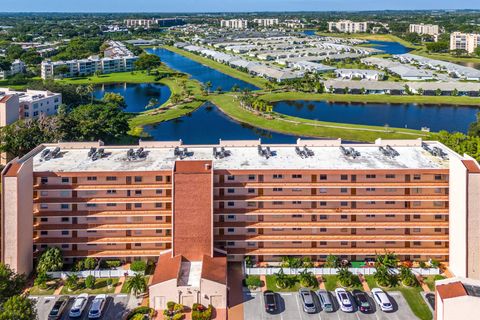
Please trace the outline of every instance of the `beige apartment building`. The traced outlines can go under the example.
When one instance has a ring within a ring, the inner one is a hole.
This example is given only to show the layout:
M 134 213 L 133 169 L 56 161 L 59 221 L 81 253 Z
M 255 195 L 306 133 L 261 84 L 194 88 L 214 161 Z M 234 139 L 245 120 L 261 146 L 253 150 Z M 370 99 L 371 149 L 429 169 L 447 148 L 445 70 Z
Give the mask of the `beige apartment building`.
M 367 32 L 368 26 L 368 22 L 356 22 L 348 20 L 339 20 L 341 21 L 333 22 L 328 22 L 329 33 L 330 32 L 352 33 L 363 33 Z
M 221 20 L 220 25 L 222 28 L 235 29 L 247 29 L 248 27 L 248 21 L 243 19 L 231 19 L 229 20 Z
M 435 36 L 439 34 L 440 33 L 439 26 L 437 25 L 430 24 L 426 24 L 420 23 L 422 24 L 410 24 L 409 27 L 409 32 L 414 33 L 432 35 L 430 36 Z
M 458 32 L 453 32 L 450 36 L 450 50 L 458 50 L 456 49 L 464 50 L 469 53 L 473 53 L 478 46 L 480 42 L 480 34 L 470 34 Z

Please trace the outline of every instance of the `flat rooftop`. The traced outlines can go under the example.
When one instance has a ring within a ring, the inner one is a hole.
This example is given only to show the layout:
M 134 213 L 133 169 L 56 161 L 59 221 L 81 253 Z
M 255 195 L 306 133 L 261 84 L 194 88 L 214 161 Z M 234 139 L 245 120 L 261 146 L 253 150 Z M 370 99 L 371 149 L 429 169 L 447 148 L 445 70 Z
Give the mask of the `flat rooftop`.
M 193 146 L 183 145 L 179 142 L 140 142 L 139 146 L 119 147 L 99 146 L 104 149 L 105 155 L 97 160 L 92 160 L 88 155 L 91 144 L 51 144 L 39 147 L 32 153 L 34 172 L 80 172 L 151 171 L 172 170 L 175 162 L 185 160 L 213 160 L 213 169 L 248 170 L 265 170 L 278 169 L 315 170 L 396 169 L 447 169 L 450 157 L 461 157 L 437 141 L 424 143 L 431 149 L 435 147 L 439 148 L 445 153 L 444 157 L 436 156 L 424 149 L 421 140 L 378 141 L 374 144 L 341 144 L 340 140 L 299 140 L 296 144 L 284 145 L 262 145 L 261 149 L 265 151 L 268 146 L 272 154 L 268 159 L 264 156 L 260 156 L 258 149 L 259 141 L 225 141 L 218 145 L 199 145 Z M 126 153 L 131 147 L 135 151 L 141 146 L 145 151 L 144 157 L 129 160 Z M 61 151 L 57 157 L 47 160 L 42 157 L 42 149 L 48 149 L 52 151 L 57 145 Z M 215 158 L 212 153 L 215 146 L 219 152 L 222 145 L 229 154 L 223 158 Z M 399 154 L 394 157 L 386 155 L 380 150 L 380 145 L 385 149 L 388 144 Z M 355 158 L 343 154 L 340 145 L 347 149 L 354 148 L 360 155 Z M 309 156 L 300 156 L 297 152 L 296 147 L 303 151 L 305 145 L 314 153 Z M 188 151 L 184 157 L 174 156 L 175 145 L 182 151 L 187 147 Z

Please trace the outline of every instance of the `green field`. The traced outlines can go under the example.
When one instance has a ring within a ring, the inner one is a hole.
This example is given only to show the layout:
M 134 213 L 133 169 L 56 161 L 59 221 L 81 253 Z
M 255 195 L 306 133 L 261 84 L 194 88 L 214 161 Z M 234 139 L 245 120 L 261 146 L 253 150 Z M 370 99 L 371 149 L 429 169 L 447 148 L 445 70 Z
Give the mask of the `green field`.
M 233 119 L 242 123 L 246 123 L 256 127 L 272 131 L 300 136 L 314 137 L 341 138 L 346 140 L 371 142 L 378 138 L 391 139 L 413 139 L 420 138 L 428 139 L 429 134 L 416 130 L 370 126 L 348 124 L 318 121 L 299 118 L 274 113 L 275 119 L 268 119 L 259 114 L 248 111 L 241 107 L 238 101 L 230 94 L 210 96 L 209 99 L 227 115 Z
M 103 294 L 101 293 L 109 294 L 113 293 L 115 291 L 115 287 L 118 285 L 119 279 L 117 278 L 112 278 L 112 284 L 110 288 L 107 285 L 107 278 L 97 278 L 96 281 L 95 285 L 93 289 L 88 289 L 84 287 L 84 280 L 80 280 L 79 283 L 80 285 L 78 289 L 70 291 L 65 287 L 62 288 L 61 294 L 79 294 L 83 293 L 94 294 Z
M 324 281 L 325 287 L 325 289 L 329 291 L 333 291 L 337 288 L 343 287 L 339 283 L 336 275 L 323 275 L 322 277 Z M 354 276 L 354 285 L 350 287 L 345 287 L 345 289 L 350 291 L 355 290 L 362 290 L 363 288 L 358 277 L 359 276 Z
M 298 281 L 296 281 L 297 276 L 287 276 L 294 284 L 293 286 L 283 289 L 284 288 L 279 288 L 277 287 L 275 282 L 276 276 L 274 275 L 268 275 L 267 274 L 266 279 L 267 290 L 270 290 L 276 292 L 296 292 L 302 287 Z M 318 283 L 315 287 L 309 287 L 313 290 L 318 290 Z

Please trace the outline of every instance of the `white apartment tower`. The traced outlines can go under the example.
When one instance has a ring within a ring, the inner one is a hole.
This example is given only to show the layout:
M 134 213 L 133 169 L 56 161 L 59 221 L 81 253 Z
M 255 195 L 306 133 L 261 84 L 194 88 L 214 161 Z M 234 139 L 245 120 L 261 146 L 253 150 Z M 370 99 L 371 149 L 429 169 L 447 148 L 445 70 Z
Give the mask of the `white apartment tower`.
M 368 24 L 368 22 L 356 22 L 348 20 L 341 20 L 337 22 L 328 22 L 329 28 L 329 32 L 355 33 L 358 33 L 367 32 Z
M 259 26 L 266 27 L 275 26 L 279 24 L 279 19 L 254 19 L 253 22 Z
M 229 20 L 221 20 L 221 26 L 222 28 L 239 29 L 247 29 L 248 27 L 248 21 L 243 19 L 231 19 Z
M 453 32 L 450 37 L 450 50 L 454 50 L 461 49 L 466 51 L 469 53 L 473 53 L 478 46 L 480 42 L 480 34 L 473 34 L 475 33 L 470 34 L 458 32 Z

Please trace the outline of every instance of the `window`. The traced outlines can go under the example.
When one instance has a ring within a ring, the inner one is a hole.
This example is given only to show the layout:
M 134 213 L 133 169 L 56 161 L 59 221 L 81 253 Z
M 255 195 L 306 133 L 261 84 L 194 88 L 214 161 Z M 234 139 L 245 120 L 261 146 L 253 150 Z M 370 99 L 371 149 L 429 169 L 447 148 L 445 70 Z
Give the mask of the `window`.
M 113 176 L 107 176 L 106 179 L 106 181 L 116 181 L 117 179 L 117 177 Z
M 162 208 L 163 207 L 162 203 L 155 203 L 155 207 L 158 208 Z
M 441 228 L 434 228 L 434 232 L 441 232 Z
M 42 221 L 40 222 L 48 222 L 48 218 L 44 217 L 43 216 L 40 220 Z
M 134 181 L 138 183 L 142 182 L 142 177 L 140 176 L 135 176 L 134 179 Z
M 364 230 L 369 231 L 374 231 L 377 229 L 375 228 L 367 228 Z
M 413 219 L 420 219 L 420 215 L 413 215 Z
M 341 175 L 340 179 L 341 177 L 341 180 L 348 180 L 348 175 Z
M 421 180 L 421 175 L 419 174 L 414 174 L 413 179 L 416 180 Z
M 395 174 L 387 174 L 386 177 L 388 179 L 394 179 L 396 177 Z
M 396 244 L 396 241 L 385 241 L 385 244 L 389 245 Z
M 341 215 L 341 217 L 340 215 L 341 219 L 346 219 L 349 217 L 346 215 Z
M 367 214 L 366 217 L 369 218 L 375 218 L 375 214 Z
M 247 207 L 256 207 L 256 203 L 254 202 L 249 202 L 251 201 L 247 202 Z
M 419 201 L 413 201 L 412 204 L 414 206 L 421 206 L 421 202 Z
M 247 242 L 247 246 L 250 247 L 255 247 L 256 245 L 256 243 L 254 242 Z
M 115 194 L 118 192 L 115 190 L 107 190 L 107 194 Z
M 41 184 L 45 184 L 48 183 L 48 178 L 46 177 L 42 177 L 41 180 Z
M 376 177 L 376 175 L 374 174 L 367 174 L 366 177 L 368 179 L 375 179 Z
M 248 175 L 248 180 L 252 181 L 255 180 L 255 175 Z
M 389 205 L 393 205 L 397 202 L 393 201 L 386 201 L 385 204 Z
M 435 220 L 441 220 L 442 219 L 442 215 L 436 215 L 434 216 Z
M 156 193 L 157 195 L 161 195 L 163 192 L 164 191 L 160 189 L 156 189 Z
M 43 209 L 48 209 L 48 204 L 46 204 L 42 203 L 41 205 L 40 203 L 40 208 Z
M 227 193 L 234 193 L 235 191 L 236 190 L 232 188 L 228 188 L 230 189 L 227 189 Z
M 301 179 L 302 177 L 302 175 L 300 174 L 294 174 L 293 173 L 292 178 L 297 179 Z
M 60 232 L 62 233 L 60 234 L 65 235 L 69 235 L 69 231 L 64 231 L 66 230 Z
M 320 206 L 326 206 L 327 203 L 325 202 L 320 202 L 320 204 L 319 202 Z
M 279 192 L 283 191 L 283 188 L 273 188 L 273 192 Z
M 394 218 L 395 216 L 395 214 L 388 214 L 387 213 L 386 218 Z
M 413 228 L 413 232 L 417 233 L 420 232 L 420 228 Z
M 48 235 L 48 231 L 41 231 L 41 235 Z
M 323 246 L 327 245 L 327 242 L 323 241 L 322 242 L 321 240 L 320 245 Z
M 236 216 L 234 215 L 227 215 L 227 220 L 236 220 Z
M 435 241 L 434 244 L 436 246 L 438 246 L 442 245 L 442 242 L 440 241 Z
M 321 220 L 326 220 L 327 219 L 327 215 L 320 215 L 319 218 Z
M 283 179 L 283 175 L 281 174 L 274 174 L 273 177 L 273 179 Z
M 142 208 L 142 203 L 135 203 L 134 206 L 136 208 Z
M 342 241 L 339 243 L 343 246 L 349 245 L 348 244 L 348 242 L 346 241 Z
M 339 203 L 341 204 L 339 205 L 344 206 L 348 206 L 348 202 L 343 201 Z
M 157 216 L 155 217 L 156 221 L 162 221 L 163 219 L 163 217 L 161 216 Z
M 292 192 L 300 192 L 303 190 L 300 188 L 292 188 Z
M 325 232 L 328 230 L 325 228 L 320 228 L 319 231 L 321 232 Z
M 255 193 L 255 189 L 254 188 L 250 188 L 246 191 L 249 193 Z
M 322 174 L 319 176 L 320 180 L 327 180 L 327 175 L 326 174 Z
M 69 247 L 69 245 L 67 244 L 62 244 L 61 247 L 63 249 L 68 249 Z
M 87 179 L 87 181 L 96 181 L 97 179 L 97 177 L 95 176 L 88 176 Z
M 303 242 L 299 241 L 292 241 L 292 244 L 300 244 Z
M 302 201 L 292 201 L 293 206 L 294 205 L 298 205 L 302 203 Z
M 442 191 L 442 189 L 440 188 L 435 188 L 434 191 L 436 193 L 441 193 Z
M 346 188 L 341 188 L 340 191 L 342 193 L 347 193 L 348 191 L 348 189 Z
M 107 203 L 106 206 L 109 207 L 116 207 L 117 204 L 115 203 Z
M 373 192 L 377 189 L 375 188 L 366 188 L 366 191 L 369 192 Z
M 69 183 L 69 181 L 70 181 L 68 177 L 62 177 L 61 182 L 64 183 Z
M 61 204 L 61 209 L 69 209 L 69 204 Z M 88 207 L 88 204 L 87 205 Z
M 433 204 L 434 206 L 439 207 L 443 207 L 444 203 L 441 201 L 434 201 Z
M 342 228 L 341 227 L 340 232 L 348 232 L 348 228 Z
M 62 217 L 61 220 L 63 222 L 69 222 L 70 220 L 70 218 L 68 217 Z
M 157 229 L 156 232 L 156 234 L 162 234 L 163 230 L 159 229 Z
M 227 228 L 227 232 L 230 233 L 231 233 L 235 232 L 235 229 L 233 228 Z
M 273 205 L 282 205 L 285 203 L 282 201 L 273 201 Z
M 295 214 L 291 216 L 293 217 L 291 218 L 301 218 L 304 216 L 300 214 Z
M 272 231 L 282 231 L 285 229 L 283 228 L 272 228 Z
M 228 175 L 227 178 L 228 181 L 234 181 L 235 180 L 235 176 L 233 175 Z
M 320 188 L 319 190 L 319 194 L 320 193 L 322 194 L 327 193 L 327 189 L 325 188 Z
M 421 242 L 419 241 L 414 241 L 413 244 L 415 246 L 420 246 L 421 244 Z
M 232 202 L 227 202 L 227 206 L 232 207 L 236 204 L 235 203 L 231 201 Z
M 247 228 L 247 233 L 256 233 L 256 229 L 254 228 Z
M 228 241 L 227 244 L 227 246 L 235 246 L 235 242 L 231 241 Z
M 41 191 L 40 194 L 42 196 L 48 196 L 48 191 Z
M 442 180 L 442 175 L 435 175 L 434 178 L 436 180 Z
M 163 181 L 163 177 L 161 176 L 156 176 L 155 178 L 156 182 L 162 182 Z

